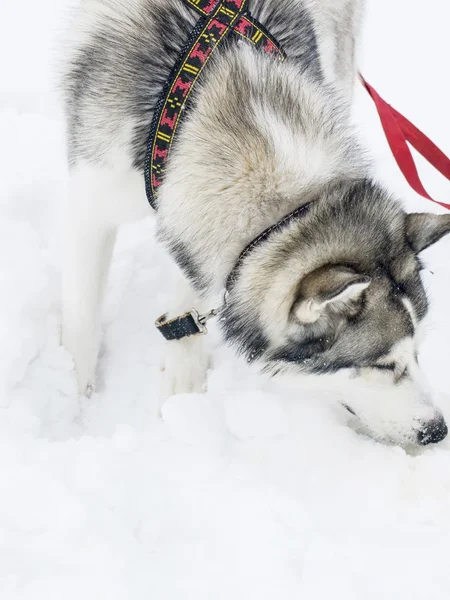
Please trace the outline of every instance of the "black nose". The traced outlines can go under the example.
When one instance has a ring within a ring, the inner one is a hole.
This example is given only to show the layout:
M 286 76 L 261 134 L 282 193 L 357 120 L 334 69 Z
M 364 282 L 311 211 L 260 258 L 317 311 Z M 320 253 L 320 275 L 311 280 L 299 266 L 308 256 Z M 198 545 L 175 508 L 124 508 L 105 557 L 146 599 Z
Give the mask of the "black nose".
M 448 428 L 446 423 L 443 417 L 439 417 L 439 418 L 424 425 L 422 430 L 418 432 L 418 443 L 422 445 L 434 444 L 439 442 L 446 438 L 448 432 Z

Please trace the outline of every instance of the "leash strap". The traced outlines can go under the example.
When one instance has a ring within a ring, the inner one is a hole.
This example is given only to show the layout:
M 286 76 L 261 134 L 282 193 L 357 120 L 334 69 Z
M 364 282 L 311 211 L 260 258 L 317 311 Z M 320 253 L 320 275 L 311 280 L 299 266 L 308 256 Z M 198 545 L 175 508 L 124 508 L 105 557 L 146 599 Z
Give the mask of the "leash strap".
M 449 210 L 450 204 L 437 201 L 430 196 L 422 184 L 414 159 L 409 147 L 408 143 L 413 147 L 433 166 L 445 177 L 450 181 L 450 159 L 421 131 L 400 113 L 386 102 L 378 93 L 364 78 L 360 76 L 363 84 L 372 98 L 376 106 L 382 126 L 392 153 L 399 167 L 412 189 L 425 198 Z
M 282 60 L 286 57 L 279 44 L 258 22 L 248 15 L 244 15 L 249 0 L 182 0 L 188 5 L 200 13 L 201 17 L 186 43 L 157 103 L 154 113 L 148 145 L 144 171 L 147 197 L 151 206 L 156 210 L 156 200 L 158 189 L 163 182 L 166 166 L 178 126 L 182 118 L 190 95 L 206 65 L 214 53 L 232 32 L 243 37 L 256 47 L 262 48 L 266 53 L 276 55 Z

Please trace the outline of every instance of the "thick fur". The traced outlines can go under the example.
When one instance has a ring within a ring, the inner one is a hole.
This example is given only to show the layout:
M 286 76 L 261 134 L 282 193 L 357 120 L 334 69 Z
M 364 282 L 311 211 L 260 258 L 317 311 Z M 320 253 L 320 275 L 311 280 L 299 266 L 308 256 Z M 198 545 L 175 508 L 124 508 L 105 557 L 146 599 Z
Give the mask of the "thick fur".
M 281 42 L 289 58 L 283 63 L 268 58 L 242 42 L 232 41 L 216 54 L 197 87 L 176 140 L 158 200 L 158 235 L 189 282 L 172 311 L 186 310 L 199 303 L 208 306 L 221 291 L 241 251 L 260 232 L 303 203 L 313 202 L 311 211 L 256 248 L 242 263 L 222 314 L 224 336 L 249 360 L 257 360 L 270 372 L 288 371 L 315 373 L 352 372 L 362 375 L 376 371 L 378 384 L 404 397 L 402 418 L 388 403 L 378 411 L 366 402 L 347 406 L 373 434 L 399 441 L 436 440 L 445 434 L 443 421 L 416 376 L 415 330 L 427 309 L 417 253 L 450 230 L 450 222 L 444 218 L 406 216 L 399 203 L 371 179 L 368 163 L 350 124 L 352 90 L 355 77 L 355 52 L 363 2 L 358 0 L 252 0 L 250 10 Z M 93 384 L 100 337 L 100 307 L 117 225 L 148 215 L 150 210 L 144 194 L 143 171 L 147 140 L 154 107 L 166 79 L 197 17 L 179 0 L 84 0 L 74 20 L 63 77 L 72 183 L 68 213 L 67 252 L 63 296 L 63 341 L 74 356 L 81 392 Z M 208 364 L 199 341 L 169 343 L 165 366 L 165 393 L 202 389 Z M 173 369 L 173 359 L 179 361 L 190 345 L 183 368 Z

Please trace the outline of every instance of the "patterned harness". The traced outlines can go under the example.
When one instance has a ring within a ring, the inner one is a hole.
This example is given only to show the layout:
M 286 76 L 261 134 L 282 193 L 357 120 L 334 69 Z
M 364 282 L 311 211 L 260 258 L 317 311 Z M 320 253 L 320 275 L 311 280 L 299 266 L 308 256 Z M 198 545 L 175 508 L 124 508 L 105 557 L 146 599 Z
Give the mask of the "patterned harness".
M 183 48 L 158 101 L 154 112 L 144 169 L 147 198 L 151 206 L 155 209 L 158 189 L 163 182 L 167 164 L 177 129 L 182 119 L 191 94 L 209 60 L 217 49 L 224 44 L 231 34 L 244 39 L 258 49 L 281 60 L 285 60 L 285 54 L 277 40 L 257 21 L 248 12 L 248 0 L 181 0 L 187 5 L 197 11 L 201 16 Z
M 285 60 L 286 56 L 277 40 L 256 20 L 250 14 L 248 8 L 248 0 L 182 0 L 186 4 L 197 11 L 201 16 L 184 46 L 155 107 L 144 167 L 147 198 L 151 206 L 156 210 L 158 189 L 163 183 L 167 164 L 177 129 L 182 119 L 191 94 L 209 60 L 217 49 L 225 43 L 229 36 L 233 35 L 244 39 L 254 47 L 280 60 Z M 212 310 L 206 315 L 201 315 L 193 309 L 183 315 L 169 320 L 165 314 L 156 321 L 155 325 L 166 340 L 178 340 L 183 338 L 207 333 L 206 322 L 217 314 L 217 310 Z M 258 240 L 266 239 L 278 226 L 274 226 L 262 234 Z M 253 246 L 249 245 L 239 258 L 239 265 Z M 233 269 L 229 282 L 233 280 L 236 269 Z

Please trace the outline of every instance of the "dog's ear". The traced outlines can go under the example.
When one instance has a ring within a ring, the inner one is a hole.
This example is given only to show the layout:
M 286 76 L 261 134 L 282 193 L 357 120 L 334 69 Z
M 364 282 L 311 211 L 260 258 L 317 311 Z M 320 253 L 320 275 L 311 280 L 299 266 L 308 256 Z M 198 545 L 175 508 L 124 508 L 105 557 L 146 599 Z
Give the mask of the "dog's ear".
M 441 215 L 437 215 L 426 213 L 413 213 L 406 216 L 406 235 L 409 242 L 415 252 L 419 253 L 436 242 L 446 234 L 450 232 L 450 214 Z
M 295 317 L 303 324 L 314 323 L 319 320 L 325 310 L 334 314 L 340 313 L 349 315 L 356 311 L 364 292 L 369 286 L 371 282 L 370 278 L 344 266 L 338 265 L 327 265 L 316 270 L 304 277 L 300 283 L 297 298 L 293 310 Z

